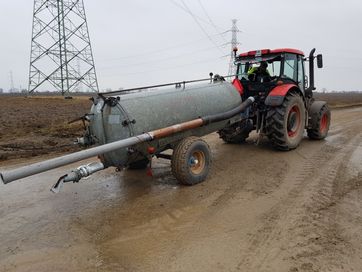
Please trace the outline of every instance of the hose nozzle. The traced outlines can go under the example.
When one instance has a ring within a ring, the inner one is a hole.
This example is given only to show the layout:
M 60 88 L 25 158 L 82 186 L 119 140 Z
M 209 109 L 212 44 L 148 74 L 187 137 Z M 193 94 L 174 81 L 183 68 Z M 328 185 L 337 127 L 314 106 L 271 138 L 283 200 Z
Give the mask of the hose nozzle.
M 79 167 L 75 170 L 73 170 L 69 173 L 60 177 L 56 183 L 54 184 L 50 190 L 54 193 L 59 193 L 61 188 L 63 187 L 64 183 L 71 182 L 75 183 L 78 182 L 83 178 L 89 176 L 94 173 L 98 171 L 102 170 L 106 167 L 100 162 L 94 162 L 87 165 L 83 165 Z

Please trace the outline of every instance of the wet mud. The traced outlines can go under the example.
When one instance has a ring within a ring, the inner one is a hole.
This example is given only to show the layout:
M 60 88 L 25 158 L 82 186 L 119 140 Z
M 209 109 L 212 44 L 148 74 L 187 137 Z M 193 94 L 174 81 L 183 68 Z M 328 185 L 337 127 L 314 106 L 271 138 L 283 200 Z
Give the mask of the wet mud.
M 215 133 L 205 137 L 213 152 L 212 170 L 207 180 L 201 184 L 191 187 L 179 185 L 172 175 L 169 162 L 161 159 L 155 161 L 153 172 L 155 177 L 148 177 L 144 171 L 130 171 L 116 172 L 112 169 L 108 169 L 76 184 L 66 184 L 61 193 L 54 195 L 49 190 L 58 177 L 79 165 L 74 164 L 5 185 L 0 184 L 0 271 L 362 271 L 362 107 L 333 110 L 331 131 L 328 138 L 323 141 L 312 141 L 305 137 L 298 149 L 288 152 L 276 152 L 265 139 L 256 145 L 257 135 L 253 135 L 242 145 L 224 144 Z M 30 162 L 27 160 L 2 164 L 0 168 L 9 168 Z

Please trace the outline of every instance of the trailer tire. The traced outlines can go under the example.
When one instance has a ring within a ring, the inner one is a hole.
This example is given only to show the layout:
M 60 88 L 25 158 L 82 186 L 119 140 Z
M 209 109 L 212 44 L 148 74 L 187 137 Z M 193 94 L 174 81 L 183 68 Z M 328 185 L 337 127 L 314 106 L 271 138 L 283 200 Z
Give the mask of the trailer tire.
M 304 103 L 302 97 L 298 93 L 294 92 L 289 92 L 286 96 L 283 102 L 280 106 L 270 108 L 266 116 L 266 133 L 273 146 L 279 150 L 286 150 L 284 151 L 295 149 L 300 143 L 303 137 L 305 124 L 305 108 Z
M 313 127 L 307 130 L 308 138 L 313 139 L 319 140 L 323 139 L 327 136 L 329 129 L 330 124 L 331 114 L 330 110 L 327 104 L 326 104 L 322 106 L 322 107 L 318 112 L 314 113 L 311 117 L 312 118 L 311 122 Z
M 137 170 L 146 169 L 149 163 L 149 159 L 145 158 L 144 159 L 130 163 L 128 167 L 128 169 L 133 170 Z
M 189 137 L 180 141 L 174 150 L 172 155 L 171 164 L 172 172 L 175 177 L 181 184 L 186 185 L 194 185 L 199 183 L 205 180 L 208 174 L 210 168 L 211 162 L 211 154 L 210 149 L 207 143 L 203 140 L 199 138 L 195 137 Z

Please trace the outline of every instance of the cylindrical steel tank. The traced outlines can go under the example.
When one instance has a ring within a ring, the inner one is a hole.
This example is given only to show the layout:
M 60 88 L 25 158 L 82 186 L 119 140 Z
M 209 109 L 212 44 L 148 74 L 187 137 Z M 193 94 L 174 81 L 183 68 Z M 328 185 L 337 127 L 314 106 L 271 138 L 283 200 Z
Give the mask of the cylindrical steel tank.
M 99 99 L 95 101 L 90 113 L 90 133 L 98 144 L 104 144 L 144 133 L 145 132 L 154 130 L 191 120 L 204 116 L 226 112 L 238 106 L 241 102 L 241 98 L 237 90 L 229 83 L 224 81 L 215 83 L 201 84 L 183 88 L 175 89 L 145 91 L 136 93 L 131 93 L 118 96 L 108 97 L 105 103 L 104 99 Z M 157 153 L 169 148 L 183 138 L 193 135 L 196 136 L 202 136 L 222 128 L 231 120 L 224 120 L 213 124 L 194 129 L 185 131 L 159 140 L 155 140 L 149 143 L 140 144 L 131 148 L 124 148 L 109 152 L 101 157 L 102 162 L 107 166 L 125 166 L 131 163 L 144 158 L 147 156 L 147 147 L 151 146 L 155 147 Z

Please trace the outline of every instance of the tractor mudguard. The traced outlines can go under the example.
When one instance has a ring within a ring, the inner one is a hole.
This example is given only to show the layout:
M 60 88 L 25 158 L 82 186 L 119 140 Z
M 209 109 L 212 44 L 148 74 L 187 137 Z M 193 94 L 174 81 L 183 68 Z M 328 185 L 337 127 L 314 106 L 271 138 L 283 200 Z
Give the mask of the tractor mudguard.
M 308 112 L 309 120 L 308 127 L 315 127 L 318 123 L 317 124 L 313 124 L 317 119 L 318 118 L 313 118 L 313 116 L 318 115 L 324 105 L 328 104 L 327 103 L 326 101 L 314 101 L 311 105 Z
M 265 105 L 272 106 L 280 106 L 283 102 L 286 95 L 292 88 L 297 88 L 298 90 L 298 86 L 294 84 L 282 84 L 284 85 L 279 85 L 272 89 L 272 90 L 267 97 L 265 101 Z
M 232 82 L 232 84 L 240 94 L 242 96 L 244 93 L 244 88 L 239 79 L 235 78 Z

